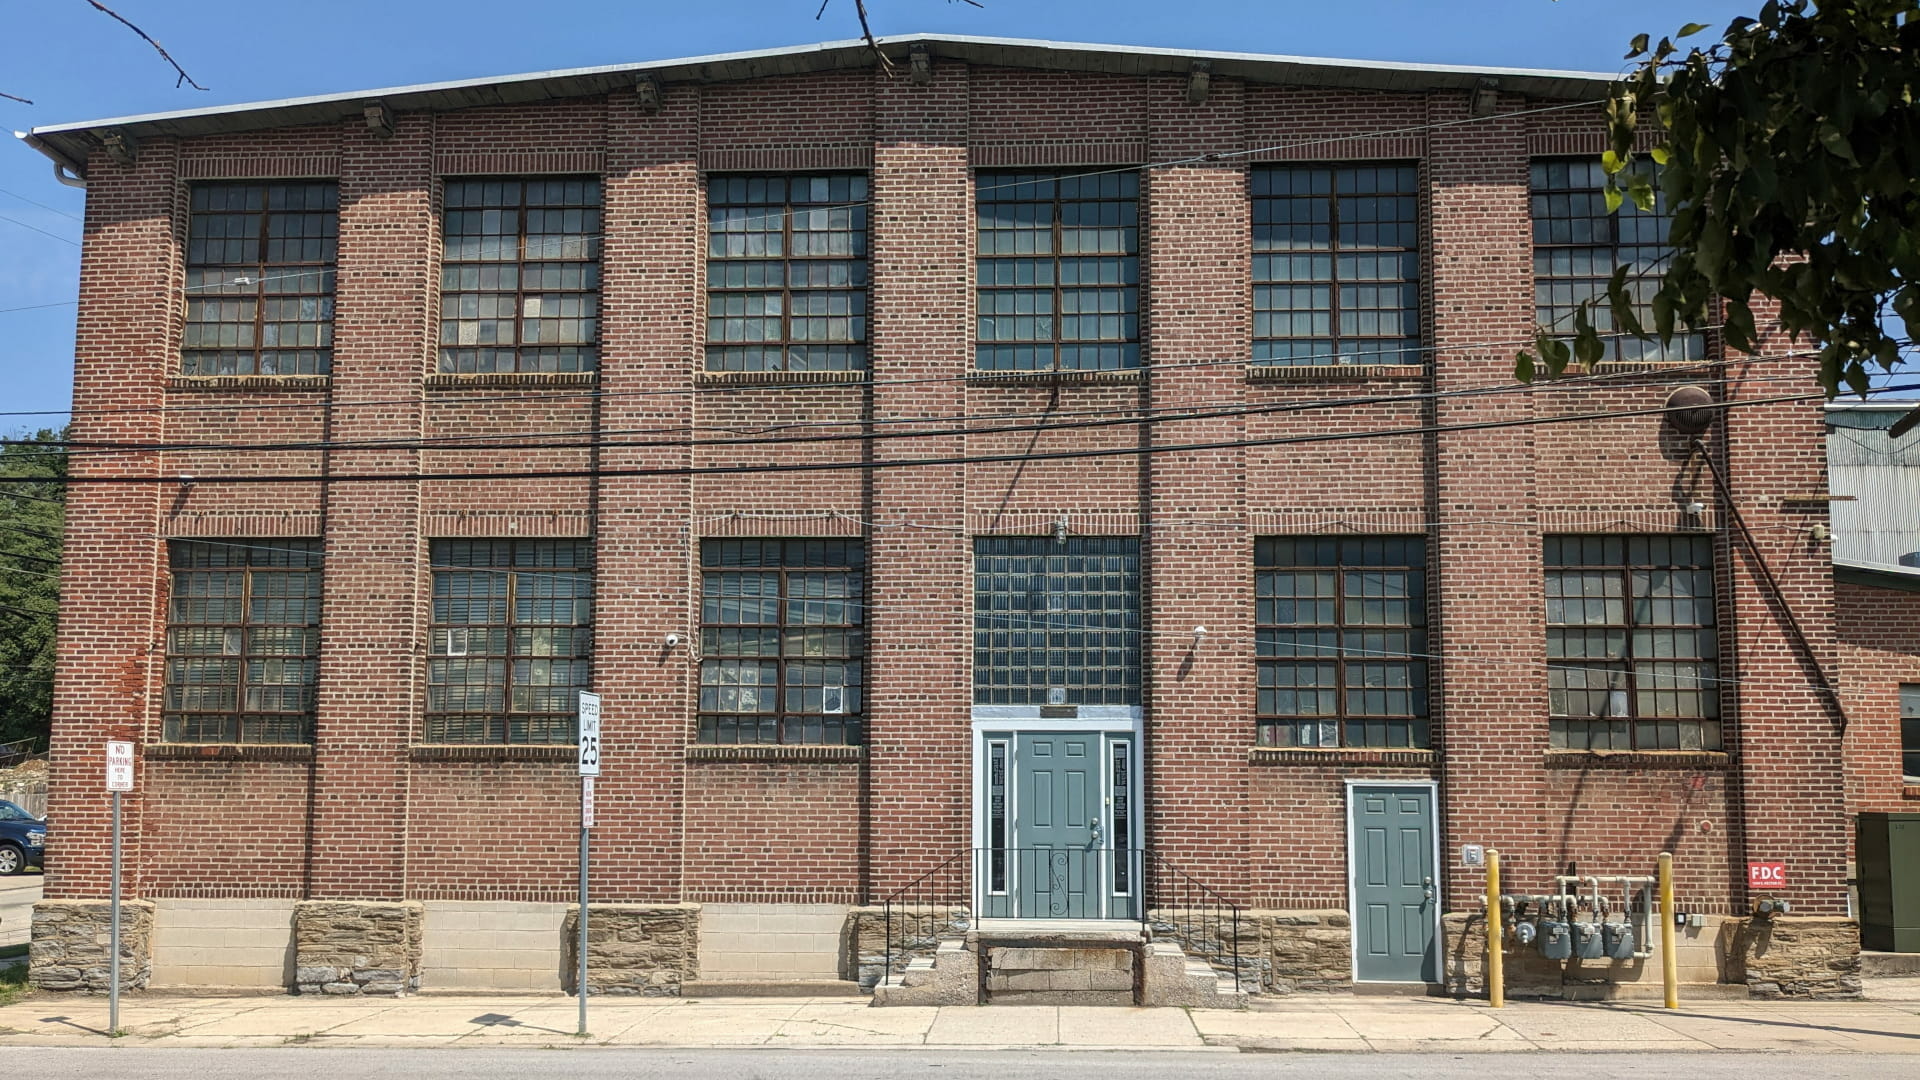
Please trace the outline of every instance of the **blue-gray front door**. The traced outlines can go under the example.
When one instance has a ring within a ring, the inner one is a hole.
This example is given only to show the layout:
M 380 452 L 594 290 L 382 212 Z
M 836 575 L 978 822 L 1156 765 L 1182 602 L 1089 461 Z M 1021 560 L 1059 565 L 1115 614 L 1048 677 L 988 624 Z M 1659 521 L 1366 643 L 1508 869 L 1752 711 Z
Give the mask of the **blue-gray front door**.
M 1427 786 L 1355 785 L 1351 792 L 1352 879 L 1355 910 L 1352 915 L 1357 978 L 1362 981 L 1438 983 L 1439 979 L 1436 939 L 1437 888 L 1434 846 L 1435 833 L 1433 789 Z
M 1022 917 L 1099 918 L 1100 908 L 1102 830 L 1100 733 L 1020 733 L 1015 740 L 1016 785 L 1014 835 L 1015 877 L 1019 891 L 1018 913 Z

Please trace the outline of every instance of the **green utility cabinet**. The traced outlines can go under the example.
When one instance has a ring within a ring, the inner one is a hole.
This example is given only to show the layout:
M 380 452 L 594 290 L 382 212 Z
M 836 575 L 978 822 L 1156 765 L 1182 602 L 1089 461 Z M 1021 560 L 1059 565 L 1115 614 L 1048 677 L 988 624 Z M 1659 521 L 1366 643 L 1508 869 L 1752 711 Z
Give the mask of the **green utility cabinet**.
M 1877 951 L 1920 953 L 1920 813 L 1860 813 L 1856 825 L 1856 869 L 1860 901 L 1862 949 Z

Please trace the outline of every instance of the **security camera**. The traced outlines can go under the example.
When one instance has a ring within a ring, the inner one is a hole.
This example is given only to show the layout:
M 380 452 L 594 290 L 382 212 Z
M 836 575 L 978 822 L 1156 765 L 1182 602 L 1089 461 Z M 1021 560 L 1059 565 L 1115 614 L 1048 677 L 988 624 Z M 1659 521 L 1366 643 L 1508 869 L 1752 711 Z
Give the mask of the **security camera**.
M 680 635 L 676 633 L 669 633 L 665 638 L 665 644 L 666 648 L 671 649 L 678 646 L 681 641 Z

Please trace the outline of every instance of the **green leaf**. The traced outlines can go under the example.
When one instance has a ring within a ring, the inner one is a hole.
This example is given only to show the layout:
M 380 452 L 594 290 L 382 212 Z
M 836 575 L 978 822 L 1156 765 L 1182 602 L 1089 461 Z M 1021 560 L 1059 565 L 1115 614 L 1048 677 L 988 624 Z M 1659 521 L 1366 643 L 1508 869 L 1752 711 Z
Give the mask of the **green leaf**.
M 1679 30 L 1675 36 L 1677 38 L 1684 38 L 1710 28 L 1707 24 L 1699 23 L 1688 23 Z
M 1642 212 L 1652 212 L 1655 205 L 1655 193 L 1650 181 L 1642 172 L 1629 175 L 1627 187 L 1627 194 Z
M 1611 148 L 1602 153 L 1602 164 L 1604 172 L 1610 175 L 1619 173 L 1626 165 L 1625 159 Z
M 1606 206 L 1609 213 L 1617 212 L 1624 201 L 1624 195 L 1617 185 L 1610 180 L 1603 189 Z
M 1547 363 L 1550 378 L 1558 378 L 1563 374 L 1571 359 L 1571 353 L 1568 347 L 1562 340 L 1547 340 L 1543 346 L 1542 351 Z
M 1534 381 L 1535 371 L 1535 358 L 1528 352 L 1523 350 L 1516 353 L 1515 357 L 1514 376 L 1516 381 L 1525 384 L 1530 384 Z
M 1654 147 L 1649 151 L 1649 155 L 1655 163 L 1663 167 L 1668 165 L 1671 159 L 1671 155 L 1667 148 L 1663 147 Z
M 1630 43 L 1630 50 L 1622 59 L 1632 59 L 1646 52 L 1650 39 L 1648 33 L 1641 33 L 1634 36 Z

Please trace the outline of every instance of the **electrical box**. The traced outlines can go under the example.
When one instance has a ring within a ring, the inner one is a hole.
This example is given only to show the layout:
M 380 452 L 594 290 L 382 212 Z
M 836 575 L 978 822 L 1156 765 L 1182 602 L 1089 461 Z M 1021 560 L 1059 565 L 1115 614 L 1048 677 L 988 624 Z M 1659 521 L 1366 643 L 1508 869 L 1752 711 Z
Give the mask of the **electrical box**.
M 1632 960 L 1637 949 L 1632 925 L 1627 922 L 1609 922 L 1602 925 L 1601 934 L 1605 956 L 1613 960 Z
M 1543 919 L 1538 924 L 1538 933 L 1536 943 L 1542 956 L 1548 959 L 1563 960 L 1571 958 L 1573 951 L 1573 945 L 1568 923 L 1560 921 Z
M 1859 893 L 1861 948 L 1875 951 L 1920 952 L 1920 813 L 1860 813 L 1856 825 L 1856 862 Z

